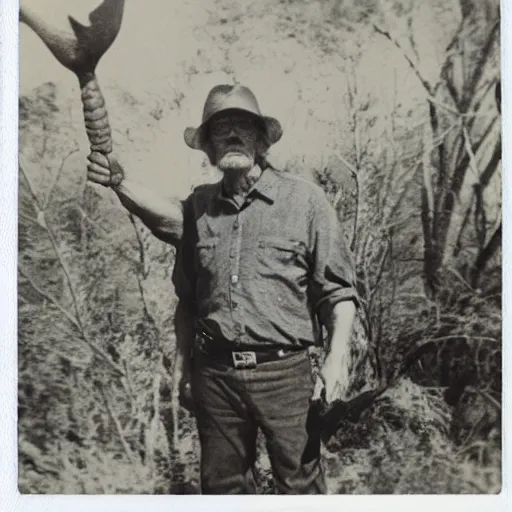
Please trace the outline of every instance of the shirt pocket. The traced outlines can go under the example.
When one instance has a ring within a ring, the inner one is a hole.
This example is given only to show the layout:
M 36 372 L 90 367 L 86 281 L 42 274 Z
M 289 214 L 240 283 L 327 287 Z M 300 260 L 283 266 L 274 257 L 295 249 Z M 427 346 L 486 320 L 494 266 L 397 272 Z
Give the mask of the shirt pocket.
M 257 241 L 257 250 L 258 269 L 262 277 L 271 278 L 286 285 L 297 293 L 307 284 L 308 272 L 309 268 L 307 247 L 304 242 L 287 238 L 271 237 L 265 237 Z

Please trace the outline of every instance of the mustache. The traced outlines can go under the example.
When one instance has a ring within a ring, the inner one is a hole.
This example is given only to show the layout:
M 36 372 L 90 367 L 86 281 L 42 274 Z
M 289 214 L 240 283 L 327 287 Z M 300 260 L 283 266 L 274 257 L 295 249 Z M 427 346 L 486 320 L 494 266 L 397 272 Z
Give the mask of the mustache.
M 224 150 L 223 153 L 226 154 L 230 152 L 237 152 L 249 157 L 250 155 L 248 150 L 243 145 L 235 144 L 237 145 L 234 144 L 230 145 L 226 145 Z

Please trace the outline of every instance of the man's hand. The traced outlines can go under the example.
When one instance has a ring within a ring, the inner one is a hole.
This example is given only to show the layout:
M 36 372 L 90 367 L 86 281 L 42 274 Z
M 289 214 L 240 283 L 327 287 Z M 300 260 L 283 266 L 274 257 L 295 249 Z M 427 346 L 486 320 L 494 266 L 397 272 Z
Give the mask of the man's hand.
M 92 152 L 88 157 L 89 163 L 87 167 L 87 178 L 91 182 L 105 186 L 118 186 L 124 177 L 124 171 L 121 165 L 113 158 L 109 158 L 103 154 L 98 152 Z
M 342 399 L 346 399 L 349 385 L 349 365 L 347 360 L 341 359 L 331 352 L 326 357 L 323 365 L 318 375 L 323 385 L 322 393 L 326 402 L 328 404 L 338 398 Z
M 191 382 L 191 374 L 190 369 L 186 369 L 181 361 L 176 363 L 172 377 L 172 399 L 174 404 L 179 404 L 187 410 L 192 413 L 194 412 L 194 403 Z
M 323 365 L 319 373 L 313 398 L 320 398 L 322 395 L 327 405 L 336 399 L 345 399 L 348 391 L 349 383 L 350 345 L 353 323 L 355 318 L 356 308 L 354 302 L 350 301 L 343 301 L 336 304 L 333 309 L 330 322 L 327 327 L 329 338 L 326 357 Z

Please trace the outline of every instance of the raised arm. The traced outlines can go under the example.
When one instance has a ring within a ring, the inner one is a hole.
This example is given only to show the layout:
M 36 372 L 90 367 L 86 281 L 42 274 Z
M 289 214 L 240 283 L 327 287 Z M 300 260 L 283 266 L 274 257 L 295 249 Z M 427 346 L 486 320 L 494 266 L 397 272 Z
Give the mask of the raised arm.
M 129 178 L 120 164 L 115 159 L 109 158 L 98 152 L 93 152 L 89 155 L 88 176 L 88 181 L 110 187 L 116 193 L 124 207 L 130 212 L 135 215 L 150 229 L 153 234 L 163 241 L 177 247 L 181 239 L 183 231 L 183 201 L 177 197 L 167 197 Z

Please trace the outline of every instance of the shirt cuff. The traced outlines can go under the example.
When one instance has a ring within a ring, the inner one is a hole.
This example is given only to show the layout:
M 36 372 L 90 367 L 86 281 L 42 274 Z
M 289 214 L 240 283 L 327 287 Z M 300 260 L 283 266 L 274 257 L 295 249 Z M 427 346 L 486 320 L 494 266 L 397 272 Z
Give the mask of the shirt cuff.
M 346 288 L 342 288 L 327 295 L 319 300 L 316 306 L 316 310 L 321 323 L 325 325 L 327 324 L 331 315 L 335 305 L 341 302 L 352 300 L 358 309 L 360 305 L 359 295 L 358 297 L 357 290 L 353 287 L 348 287 Z

